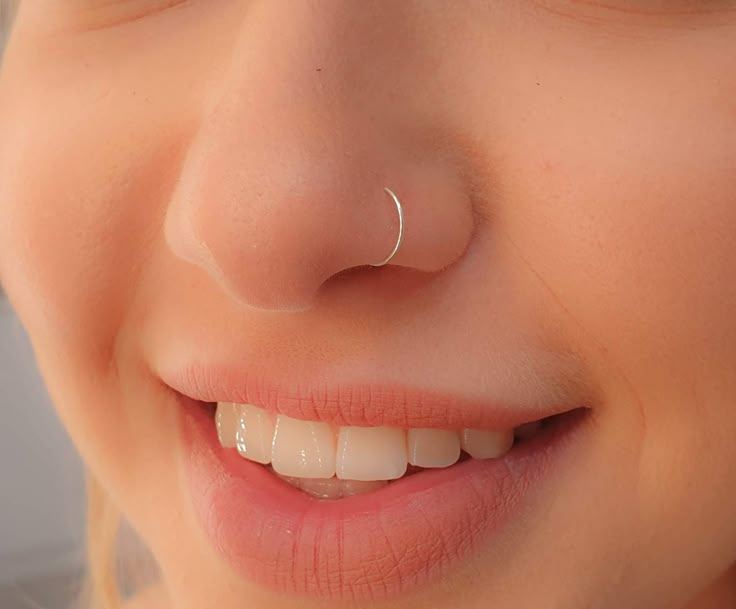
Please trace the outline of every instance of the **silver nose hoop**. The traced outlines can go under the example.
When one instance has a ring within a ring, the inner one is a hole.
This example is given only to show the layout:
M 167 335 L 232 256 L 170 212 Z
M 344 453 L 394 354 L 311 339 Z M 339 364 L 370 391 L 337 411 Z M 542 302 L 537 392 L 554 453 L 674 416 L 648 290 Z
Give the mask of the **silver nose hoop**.
M 370 264 L 370 266 L 379 267 L 386 265 L 394 256 L 398 250 L 402 242 L 404 231 L 404 223 L 403 210 L 400 202 L 398 198 L 388 187 L 384 187 L 384 189 L 393 200 L 397 208 L 399 219 L 399 232 L 396 244 L 392 251 L 385 260 L 377 264 Z

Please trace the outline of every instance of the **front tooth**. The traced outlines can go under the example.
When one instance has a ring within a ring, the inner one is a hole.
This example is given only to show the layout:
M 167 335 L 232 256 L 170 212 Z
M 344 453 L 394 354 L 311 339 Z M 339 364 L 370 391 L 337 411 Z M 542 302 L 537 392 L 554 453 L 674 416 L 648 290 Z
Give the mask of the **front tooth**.
M 272 445 L 274 434 L 274 425 L 270 415 L 265 411 L 252 405 L 244 404 L 239 406 L 239 412 L 236 439 L 236 448 L 240 454 L 250 460 L 263 464 L 270 464 L 272 457 Z
M 406 432 L 401 429 L 385 427 L 343 427 L 339 429 L 337 452 L 337 477 L 346 480 L 369 481 L 398 479 L 405 474 L 407 467 L 407 455 Z
M 335 474 L 335 435 L 329 423 L 298 420 L 282 415 L 278 415 L 273 441 L 272 467 L 278 473 L 287 476 L 303 478 L 332 478 Z
M 475 459 L 483 459 L 496 458 L 502 456 L 511 448 L 514 438 L 513 430 L 500 432 L 496 431 L 487 431 L 468 429 L 462 431 L 462 449 Z
M 227 402 L 217 403 L 215 419 L 219 442 L 224 448 L 234 448 L 236 445 L 236 435 L 238 420 L 238 408 L 236 404 Z
M 410 429 L 407 436 L 409 461 L 411 465 L 427 468 L 441 468 L 451 466 L 459 459 L 461 447 L 458 433 L 454 431 L 435 429 Z

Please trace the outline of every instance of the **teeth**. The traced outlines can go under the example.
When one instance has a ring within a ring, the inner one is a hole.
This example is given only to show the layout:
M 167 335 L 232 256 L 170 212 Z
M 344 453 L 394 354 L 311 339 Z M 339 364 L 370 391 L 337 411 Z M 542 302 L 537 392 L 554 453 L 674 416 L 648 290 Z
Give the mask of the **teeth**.
M 322 422 L 315 422 L 299 420 L 278 414 L 273 441 L 272 466 L 277 473 L 286 476 L 305 478 L 332 478 L 335 474 L 335 458 L 336 454 L 335 443 L 335 435 L 329 424 Z
M 435 429 L 410 429 L 407 435 L 409 464 L 426 468 L 443 468 L 452 465 L 459 459 L 461 448 L 458 433 L 454 431 Z
M 496 458 L 504 455 L 511 448 L 514 438 L 514 434 L 513 430 L 505 431 L 501 432 L 466 429 L 461 433 L 462 437 L 461 441 L 463 450 L 475 459 L 483 459 Z
M 341 498 L 373 490 L 405 475 L 408 465 L 424 468 L 446 468 L 457 462 L 462 449 L 474 459 L 489 459 L 501 457 L 512 447 L 515 437 L 524 440 L 536 434 L 541 426 L 540 422 L 532 422 L 507 431 L 488 431 L 469 429 L 458 431 L 424 428 L 406 430 L 387 427 L 342 427 L 335 430 L 329 423 L 298 420 L 284 415 L 273 416 L 268 412 L 251 404 L 218 403 L 215 418 L 218 436 L 222 447 L 236 448 L 243 457 L 262 464 L 271 464 L 275 473 L 294 486 L 315 497 L 324 498 Z
M 388 484 L 388 481 L 382 480 L 363 481 L 353 480 L 340 480 L 338 479 L 342 486 L 341 492 L 342 491 L 341 497 L 347 497 L 368 492 L 382 488 Z
M 346 480 L 369 481 L 398 479 L 406 473 L 407 465 L 407 455 L 406 432 L 401 429 L 385 427 L 343 427 L 339 429 L 337 452 L 337 477 Z
M 272 459 L 272 443 L 274 435 L 274 425 L 269 415 L 263 410 L 251 405 L 240 405 L 237 429 L 235 436 L 235 444 L 239 453 L 250 460 L 263 464 L 269 464 Z
M 228 448 L 234 448 L 236 445 L 235 438 L 238 421 L 238 406 L 231 403 L 219 403 L 216 412 L 216 426 L 219 440 L 222 446 Z
M 339 499 L 380 489 L 387 485 L 389 481 L 366 481 L 342 480 L 337 478 L 323 479 L 305 479 L 278 475 L 284 480 L 291 485 L 302 490 L 306 493 L 314 497 L 321 499 Z

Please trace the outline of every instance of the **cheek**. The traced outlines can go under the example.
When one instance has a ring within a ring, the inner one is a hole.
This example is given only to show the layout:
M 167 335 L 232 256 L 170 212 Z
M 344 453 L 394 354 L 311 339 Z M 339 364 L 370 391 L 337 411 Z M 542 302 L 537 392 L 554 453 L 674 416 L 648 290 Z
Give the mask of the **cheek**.
M 641 560 L 665 548 L 687 545 L 689 559 L 682 555 L 671 563 L 702 557 L 700 568 L 727 561 L 736 533 L 733 517 L 736 451 L 732 439 L 736 433 L 736 371 L 736 186 L 736 107 L 714 85 L 713 71 L 694 66 L 670 81 L 652 71 L 651 77 L 662 89 L 638 96 L 628 87 L 624 101 L 586 92 L 584 105 L 552 108 L 549 113 L 570 119 L 533 125 L 526 146 L 535 152 L 536 163 L 529 163 L 528 153 L 506 195 L 519 205 L 508 205 L 499 221 L 512 249 L 531 267 L 569 316 L 570 325 L 581 332 L 600 373 L 608 379 L 620 378 L 622 401 L 608 390 L 608 420 L 636 411 L 643 437 L 632 437 L 632 426 L 616 431 L 619 447 L 642 445 L 630 478 L 637 483 L 631 494 L 642 529 Z M 566 129 L 572 124 L 587 137 L 571 137 Z M 698 75 L 690 85 L 680 82 L 685 73 Z M 726 87 L 736 91 L 736 76 Z
M 17 65 L 15 71 L 34 75 L 32 79 L 18 78 L 5 89 L 0 111 L 3 136 L 0 140 L 0 211 L 5 221 L 0 224 L 0 241 L 3 245 L 0 274 L 12 302 L 31 339 L 47 388 L 66 426 L 87 461 L 106 480 L 123 480 L 134 471 L 145 471 L 157 458 L 144 443 L 137 443 L 151 429 L 153 412 L 142 408 L 134 418 L 130 405 L 141 401 L 144 387 L 136 397 L 121 380 L 141 377 L 141 371 L 120 368 L 136 366 L 141 358 L 134 345 L 145 277 L 154 273 L 150 261 L 161 255 L 161 228 L 168 192 L 176 178 L 181 138 L 169 125 L 185 123 L 180 116 L 164 112 L 163 105 L 132 99 L 124 93 L 136 89 L 136 82 L 116 77 L 109 82 L 72 73 L 64 74 L 57 83 L 54 66 Z M 135 481 L 115 485 L 119 488 L 135 488 Z M 140 458 L 140 468 L 129 466 Z M 12 91 L 24 92 L 14 99 Z
M 203 74 L 217 55 L 216 44 L 182 63 L 181 48 L 193 48 L 201 33 L 203 15 L 185 16 L 165 22 L 168 29 L 151 31 L 140 27 L 127 36 L 115 36 L 102 31 L 43 37 L 33 31 L 33 20 L 28 16 L 29 32 L 21 31 L 3 66 L 4 84 L 0 98 L 0 123 L 4 132 L 0 142 L 0 208 L 8 221 L 0 224 L 0 235 L 6 254 L 0 262 L 0 275 L 22 320 L 38 340 L 54 339 L 67 348 L 94 349 L 97 358 L 105 355 L 136 292 L 135 288 L 160 242 L 165 205 L 176 180 L 188 140 L 195 129 Z
M 178 154 L 174 136 L 161 136 L 162 125 L 135 104 L 89 102 L 95 112 L 79 113 L 78 104 L 94 99 L 92 91 L 59 89 L 52 105 L 45 96 L 31 96 L 37 101 L 14 106 L 12 116 L 0 117 L 1 124 L 11 126 L 0 144 L 0 198 L 6 222 L 0 229 L 0 242 L 5 244 L 0 271 L 14 306 L 30 336 L 45 383 L 60 416 L 89 467 L 101 478 L 117 503 L 133 511 L 147 509 L 137 488 L 166 478 L 176 448 L 174 434 L 150 443 L 151 429 L 174 429 L 170 409 L 143 408 L 141 404 L 155 404 L 163 399 L 158 388 L 139 381 L 148 377 L 141 369 L 137 327 L 143 313 L 144 287 L 156 273 L 152 263 L 165 249 L 161 233 L 166 198 L 177 174 Z M 172 497 L 177 490 L 172 481 L 165 489 Z
M 653 545 L 641 555 L 682 543 L 703 559 L 703 565 L 723 559 L 736 534 L 732 513 L 736 498 L 736 450 L 732 439 L 736 433 L 736 371 L 736 171 L 736 78 L 731 67 L 736 59 L 732 33 L 721 40 L 710 30 L 710 42 L 692 45 L 690 58 L 680 49 L 679 56 L 663 41 L 660 52 L 632 47 L 631 57 L 553 57 L 548 65 L 539 67 L 537 94 L 508 92 L 516 107 L 502 116 L 510 132 L 500 141 L 489 133 L 487 146 L 499 149 L 497 201 L 490 231 L 518 261 L 529 268 L 567 317 L 566 336 L 577 335 L 599 377 L 606 385 L 606 431 L 621 450 L 642 448 L 626 477 L 636 485 L 620 511 L 635 514 Z M 677 70 L 662 72 L 662 66 L 675 66 Z M 698 527 L 684 531 L 687 522 Z M 617 474 L 623 462 L 615 461 Z
M 0 197 L 7 220 L 1 234 L 7 250 L 1 270 L 17 311 L 35 338 L 69 349 L 79 349 L 78 356 L 94 360 L 105 357 L 135 294 L 135 287 L 158 240 L 165 207 L 161 205 L 174 179 L 177 156 L 170 138 L 161 135 L 161 129 L 139 104 L 97 99 L 97 85 L 72 81 L 68 87 L 57 87 L 52 94 L 30 95 L 10 106 L 2 120 L 7 135 L 0 146 Z M 44 79 L 40 73 L 37 82 L 27 83 L 31 90 Z M 94 109 L 80 113 L 79 105 Z
M 703 150 L 686 167 L 670 157 L 669 162 L 648 162 L 645 173 L 636 167 L 645 160 L 633 157 L 630 173 L 612 173 L 610 164 L 603 170 L 577 161 L 571 175 L 591 177 L 575 179 L 575 188 L 552 196 L 549 206 L 540 210 L 525 238 L 537 237 L 536 244 L 520 242 L 518 246 L 531 252 L 529 259 L 572 316 L 608 354 L 636 378 L 643 379 L 658 371 L 693 377 L 693 353 L 699 354 L 717 366 L 736 349 L 736 240 L 732 239 L 736 225 L 736 177 L 716 138 L 710 150 Z M 651 156 L 668 154 L 666 150 L 657 150 Z
M 574 59 L 572 53 L 553 58 L 537 80 L 554 83 L 534 97 L 509 94 L 509 98 L 525 100 L 514 136 L 504 140 L 506 155 L 501 168 L 503 200 L 496 229 L 560 302 L 575 327 L 585 333 L 599 360 L 623 372 L 651 414 L 671 412 L 673 404 L 682 403 L 685 390 L 692 411 L 694 384 L 733 383 L 728 363 L 736 357 L 736 193 L 736 77 L 728 67 L 736 60 L 732 35 L 712 30 L 684 53 L 682 40 L 662 41 L 648 49 L 632 42 L 630 54 L 609 57 L 602 42 L 589 59 Z M 722 400 L 711 407 L 736 420 Z M 677 70 L 662 71 L 678 55 Z

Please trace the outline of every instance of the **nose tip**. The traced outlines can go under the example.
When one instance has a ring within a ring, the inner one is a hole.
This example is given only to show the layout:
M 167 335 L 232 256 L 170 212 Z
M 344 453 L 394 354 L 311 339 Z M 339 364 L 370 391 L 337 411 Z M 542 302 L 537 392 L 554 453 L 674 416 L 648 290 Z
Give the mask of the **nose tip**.
M 193 177 L 199 173 L 185 169 L 165 223 L 166 240 L 175 255 L 205 271 L 231 298 L 251 308 L 286 312 L 303 311 L 312 307 L 322 286 L 332 277 L 348 269 L 364 267 L 366 273 L 376 273 L 381 266 L 403 266 L 427 272 L 439 271 L 459 257 L 465 249 L 472 230 L 472 216 L 463 192 L 439 171 L 416 175 L 413 182 L 399 180 L 395 189 L 384 186 L 363 187 L 363 197 L 347 196 L 344 181 L 334 179 L 331 186 L 303 185 L 303 191 L 278 192 L 257 188 L 238 198 L 233 197 Z M 211 205 L 200 204 L 204 200 L 212 201 Z

